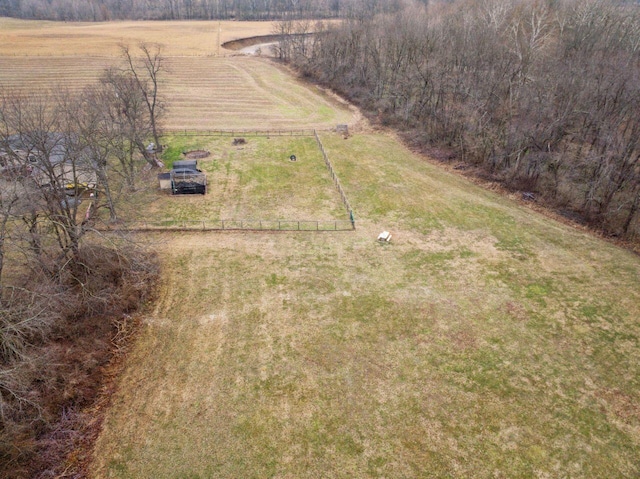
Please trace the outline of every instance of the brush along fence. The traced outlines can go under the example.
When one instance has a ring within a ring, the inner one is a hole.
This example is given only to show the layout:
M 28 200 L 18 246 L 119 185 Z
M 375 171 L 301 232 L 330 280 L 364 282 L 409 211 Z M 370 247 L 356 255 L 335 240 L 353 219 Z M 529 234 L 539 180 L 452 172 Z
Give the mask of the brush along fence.
M 354 223 L 350 220 L 208 220 L 204 221 L 161 220 L 153 221 L 120 222 L 105 229 L 110 230 L 139 231 L 306 231 L 310 232 L 317 231 L 347 231 L 355 229 Z

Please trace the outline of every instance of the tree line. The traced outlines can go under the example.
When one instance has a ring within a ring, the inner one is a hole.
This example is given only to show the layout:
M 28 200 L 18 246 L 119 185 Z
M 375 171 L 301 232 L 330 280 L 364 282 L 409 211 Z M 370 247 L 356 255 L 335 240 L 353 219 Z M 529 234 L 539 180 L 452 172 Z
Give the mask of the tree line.
M 634 3 L 587 0 L 508 1 L 504 0 L 463 0 L 452 3 L 413 4 L 395 13 L 351 18 L 339 25 L 312 26 L 319 33 L 309 38 L 299 34 L 310 31 L 309 22 L 283 21 L 279 31 L 293 34 L 280 43 L 279 57 L 296 65 L 303 74 L 325 83 L 360 105 L 375 120 L 402 130 L 410 143 L 453 157 L 512 188 L 613 235 L 636 239 L 640 231 L 639 219 L 640 195 L 640 28 L 640 8 Z
M 0 16 L 5 16 L 28 19 L 40 19 L 74 21 L 102 21 L 118 19 L 126 19 L 139 20 L 143 19 L 162 20 L 207 19 L 271 20 L 289 16 L 311 18 L 338 18 L 350 15 L 356 12 L 391 11 L 400 7 L 402 0 L 152 0 L 0 0 Z
M 135 188 L 143 166 L 156 167 L 163 106 L 159 93 L 159 81 L 165 65 L 160 46 L 142 44 L 135 48 L 122 46 L 122 65 L 106 69 L 98 82 L 79 92 L 56 91 L 34 95 L 13 91 L 0 91 L 0 477 L 35 477 L 34 469 L 61 466 L 61 458 L 52 453 L 73 445 L 77 432 L 69 425 L 96 392 L 100 367 L 107 361 L 114 346 L 130 328 L 128 317 L 150 293 L 157 270 L 156 261 L 139 245 L 123 237 L 103 234 L 101 226 L 118 220 L 121 204 Z

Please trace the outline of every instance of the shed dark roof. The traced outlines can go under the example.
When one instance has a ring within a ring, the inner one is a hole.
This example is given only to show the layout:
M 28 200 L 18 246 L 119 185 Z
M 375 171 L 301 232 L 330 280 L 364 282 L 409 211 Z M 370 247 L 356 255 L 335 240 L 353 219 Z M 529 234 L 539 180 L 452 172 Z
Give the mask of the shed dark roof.
M 197 170 L 197 160 L 181 160 L 179 161 L 175 161 L 173 164 L 173 169 L 184 169 Z

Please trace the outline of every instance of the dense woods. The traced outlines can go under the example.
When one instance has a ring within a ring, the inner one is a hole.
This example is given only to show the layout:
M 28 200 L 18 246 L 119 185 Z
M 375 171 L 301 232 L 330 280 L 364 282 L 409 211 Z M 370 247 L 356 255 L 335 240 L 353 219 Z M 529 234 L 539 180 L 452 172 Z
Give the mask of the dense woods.
M 155 258 L 139 245 L 123 236 L 103 233 L 101 226 L 117 220 L 120 203 L 134 187 L 142 165 L 155 166 L 155 159 L 147 144 L 158 134 L 162 107 L 157 87 L 163 59 L 159 47 L 143 44 L 136 48 L 123 47 L 122 67 L 105 70 L 100 81 L 80 92 L 56 91 L 35 96 L 13 91 L 0 92 L 0 477 L 35 477 L 35 470 L 52 472 L 61 467 L 64 455 L 85 439 L 79 428 L 86 422 L 82 412 L 95 398 L 101 383 L 101 377 L 115 350 L 123 346 L 134 325 L 129 316 L 149 297 L 157 271 Z
M 284 15 L 301 17 L 330 18 L 340 17 L 364 11 L 392 11 L 398 8 L 402 0 L 211 0 L 45 0 L 0 0 L 0 16 L 9 16 L 28 19 L 44 19 L 73 21 L 77 20 L 100 21 L 115 19 L 153 19 L 166 20 L 189 19 L 220 19 L 265 20 L 282 18 Z
M 610 234 L 632 239 L 640 234 L 640 119 L 637 114 L 640 103 L 640 11 L 638 5 L 594 0 L 533 1 L 480 0 L 449 3 L 415 4 L 393 14 L 353 16 L 342 24 L 328 27 L 307 42 L 293 36 L 280 43 L 280 58 L 293 62 L 304 74 L 330 86 L 357 103 L 377 121 L 399 128 L 415 146 L 438 148 L 441 154 L 455 158 L 513 189 L 527 193 L 527 197 L 546 202 L 572 218 L 589 223 Z M 309 30 L 308 22 L 283 22 L 282 32 L 302 33 Z

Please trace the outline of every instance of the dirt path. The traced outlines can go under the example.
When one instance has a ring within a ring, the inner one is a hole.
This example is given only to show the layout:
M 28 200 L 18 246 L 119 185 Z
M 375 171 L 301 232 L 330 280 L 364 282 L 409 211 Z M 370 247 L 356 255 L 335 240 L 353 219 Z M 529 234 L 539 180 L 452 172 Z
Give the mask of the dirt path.
M 277 46 L 277 42 L 270 42 L 268 43 L 261 43 L 245 47 L 238 51 L 242 53 L 251 55 L 260 56 L 275 57 L 275 47 Z

